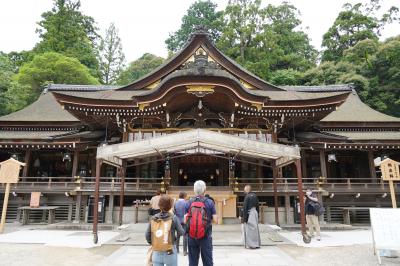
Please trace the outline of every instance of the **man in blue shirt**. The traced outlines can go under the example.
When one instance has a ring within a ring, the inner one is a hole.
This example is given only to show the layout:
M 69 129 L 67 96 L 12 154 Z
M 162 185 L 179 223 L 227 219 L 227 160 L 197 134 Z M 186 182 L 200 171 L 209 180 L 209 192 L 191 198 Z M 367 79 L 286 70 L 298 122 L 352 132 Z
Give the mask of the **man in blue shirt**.
M 203 266 L 213 266 L 213 257 L 212 234 L 212 222 L 217 223 L 217 218 L 216 211 L 214 203 L 211 199 L 203 197 L 206 190 L 206 186 L 205 181 L 199 180 L 194 183 L 194 191 L 196 196 L 188 201 L 186 205 L 185 213 L 187 214 L 189 212 L 191 205 L 196 199 L 196 198 L 201 199 L 204 203 L 208 221 L 209 228 L 207 228 L 205 237 L 201 239 L 195 239 L 188 236 L 189 265 L 190 266 L 198 266 L 200 253 L 203 262 Z
M 185 192 L 180 192 L 179 195 L 179 199 L 175 202 L 174 211 L 175 214 L 178 218 L 183 228 L 185 228 L 184 221 L 184 217 L 186 213 L 186 201 L 187 193 Z M 186 234 L 184 235 L 183 236 L 183 255 L 186 256 L 187 254 L 187 238 Z M 176 245 L 177 251 L 179 254 L 179 249 L 180 237 L 179 234 L 176 240 Z

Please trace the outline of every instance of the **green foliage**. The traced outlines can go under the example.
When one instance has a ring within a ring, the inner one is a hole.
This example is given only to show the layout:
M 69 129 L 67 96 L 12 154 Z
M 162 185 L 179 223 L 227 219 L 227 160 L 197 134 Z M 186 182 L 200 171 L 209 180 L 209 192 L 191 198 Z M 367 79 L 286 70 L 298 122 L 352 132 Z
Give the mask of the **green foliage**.
M 53 52 L 47 52 L 47 53 L 36 55 L 32 61 L 23 65 L 20 69 L 19 73 L 16 76 L 16 81 L 24 85 L 29 85 L 34 93 L 39 94 L 43 85 L 47 83 L 74 84 L 98 84 L 97 79 L 90 75 L 89 69 L 78 61 L 77 59 Z
M 278 70 L 272 73 L 271 79 L 269 80 L 272 84 L 277 85 L 299 85 L 299 83 L 302 77 L 302 73 L 298 71 L 291 69 L 284 69 L 282 70 Z
M 67 56 L 76 58 L 91 70 L 92 75 L 98 76 L 98 72 L 99 64 L 97 58 L 95 46 L 98 36 L 96 32 L 95 22 L 93 18 L 82 14 L 80 10 L 80 0 L 54 0 L 54 5 L 51 11 L 44 12 L 42 15 L 42 20 L 38 22 L 39 28 L 36 30 L 39 34 L 41 40 L 34 49 L 35 53 L 51 52 L 55 52 L 63 54 Z
M 380 10 L 379 0 L 372 0 L 366 4 L 359 3 L 352 5 L 348 3 L 343 6 L 344 10 L 340 12 L 334 23 L 324 35 L 323 38 L 322 45 L 325 49 L 322 58 L 323 61 L 339 61 L 342 57 L 345 50 L 350 48 L 360 41 L 368 39 L 377 41 L 381 31 L 387 23 L 390 23 L 398 19 L 397 15 L 398 11 L 398 8 L 392 7 L 379 18 L 375 13 Z
M 3 114 L 6 114 L 17 111 L 32 103 L 36 98 L 36 96 L 32 91 L 31 87 L 27 85 L 22 85 L 18 82 L 12 81 L 8 89 L 2 96 L 3 99 L 4 97 L 5 103 L 3 111 Z
M 203 26 L 209 30 L 211 37 L 214 41 L 218 39 L 220 35 L 222 25 L 220 18 L 222 13 L 217 11 L 216 10 L 217 5 L 209 0 L 203 1 L 198 0 L 189 7 L 187 14 L 183 16 L 181 25 L 180 29 L 170 34 L 169 38 L 165 42 L 169 51 L 177 52 L 179 50 L 185 45 L 188 40 L 190 36 L 195 30 L 199 26 Z
M 311 45 L 307 34 L 300 29 L 301 23 L 298 10 L 292 5 L 285 2 L 278 6 L 269 5 L 262 9 L 260 0 L 231 0 L 225 10 L 223 18 L 224 20 L 222 33 L 217 45 L 224 53 L 235 60 L 249 70 L 262 78 L 270 80 L 274 71 L 280 70 L 291 69 L 299 71 L 304 71 L 314 66 L 316 62 L 317 52 Z
M 117 81 L 118 84 L 122 85 L 126 85 L 131 83 L 145 75 L 149 73 L 156 68 L 161 65 L 164 61 L 164 59 L 162 58 L 149 53 L 145 53 L 143 56 L 136 60 L 130 63 L 128 67 L 124 70 L 121 73 Z
M 113 22 L 106 31 L 106 34 L 104 38 L 102 38 L 99 49 L 100 55 L 100 69 L 102 80 L 104 84 L 110 84 L 115 83 L 122 70 L 125 59 L 122 49 L 121 39 L 118 35 L 118 31 Z
M 392 38 L 381 44 L 376 53 L 372 61 L 373 67 L 371 71 L 371 75 L 375 82 L 370 89 L 369 95 L 373 97 L 373 100 L 369 102 L 381 111 L 395 115 L 400 117 L 400 35 L 395 38 Z

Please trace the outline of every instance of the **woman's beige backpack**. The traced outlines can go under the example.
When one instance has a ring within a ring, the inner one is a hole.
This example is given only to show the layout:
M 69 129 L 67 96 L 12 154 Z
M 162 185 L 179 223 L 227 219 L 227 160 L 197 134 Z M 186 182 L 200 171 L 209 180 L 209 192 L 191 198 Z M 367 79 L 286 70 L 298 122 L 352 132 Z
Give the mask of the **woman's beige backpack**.
M 153 251 L 159 251 L 164 252 L 173 250 L 173 246 L 171 230 L 172 224 L 172 219 L 171 217 L 166 219 L 154 218 L 151 221 L 151 241 Z

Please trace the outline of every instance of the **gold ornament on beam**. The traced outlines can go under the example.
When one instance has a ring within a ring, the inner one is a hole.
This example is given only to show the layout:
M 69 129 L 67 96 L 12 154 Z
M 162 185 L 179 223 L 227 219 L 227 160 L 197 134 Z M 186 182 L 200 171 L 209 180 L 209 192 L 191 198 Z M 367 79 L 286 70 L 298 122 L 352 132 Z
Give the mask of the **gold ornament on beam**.
M 151 105 L 148 103 L 139 103 L 138 107 L 139 105 L 139 110 L 143 111 L 143 110 L 147 107 Z
M 257 108 L 257 111 L 260 111 L 262 108 L 262 104 L 260 103 L 253 103 L 250 105 Z
M 191 86 L 186 86 L 187 90 L 186 89 L 187 93 L 189 93 L 193 94 L 197 97 L 201 97 L 200 98 L 205 96 L 205 95 L 214 93 L 214 90 L 215 86 L 205 85 L 189 85 Z

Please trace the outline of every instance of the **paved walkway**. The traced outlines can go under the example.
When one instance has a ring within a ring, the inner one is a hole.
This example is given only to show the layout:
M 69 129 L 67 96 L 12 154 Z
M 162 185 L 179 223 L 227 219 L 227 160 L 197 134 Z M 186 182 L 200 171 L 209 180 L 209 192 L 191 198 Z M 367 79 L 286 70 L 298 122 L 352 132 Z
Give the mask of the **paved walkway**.
M 214 264 L 220 266 L 243 266 L 247 265 L 262 266 L 296 266 L 299 264 L 289 256 L 278 247 L 265 247 L 255 250 L 249 250 L 238 247 L 214 247 Z M 116 251 L 110 256 L 103 260 L 98 266 L 141 266 L 145 265 L 147 249 L 146 247 L 123 246 Z M 188 258 L 183 256 L 182 254 L 179 254 L 178 261 L 178 266 L 188 266 Z

